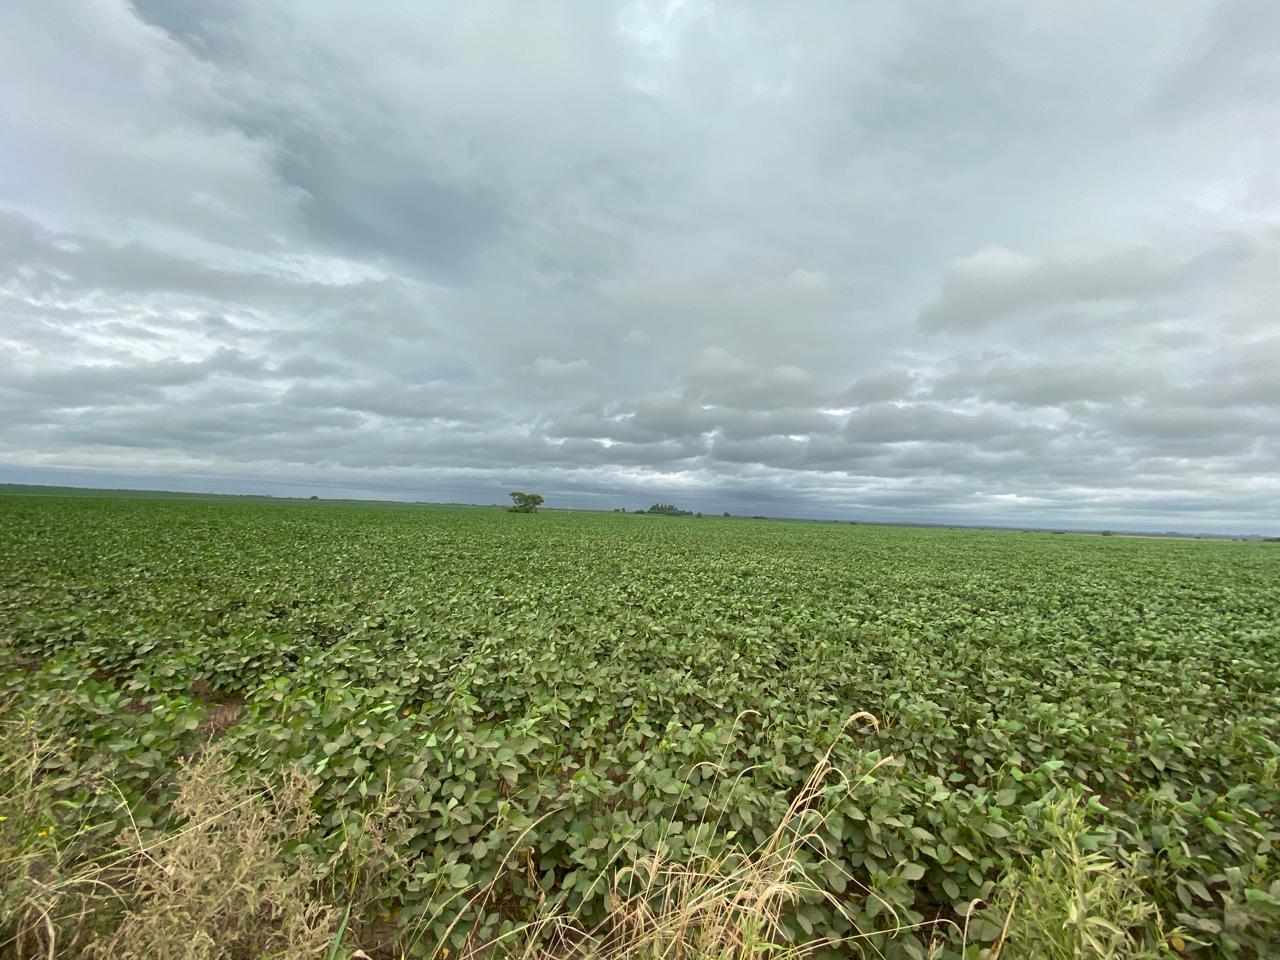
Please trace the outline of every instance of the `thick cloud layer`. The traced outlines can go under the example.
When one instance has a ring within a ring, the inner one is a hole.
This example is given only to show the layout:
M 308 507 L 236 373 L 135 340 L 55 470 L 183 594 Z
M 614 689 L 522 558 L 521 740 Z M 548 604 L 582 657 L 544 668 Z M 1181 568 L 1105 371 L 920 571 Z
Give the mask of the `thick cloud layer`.
M 896 520 L 1277 531 L 1280 514 L 1280 6 L 1266 0 L 1182 0 L 1173 8 L 1062 2 L 868 5 L 843 3 L 387 4 L 53 0 L 9 11 L 0 44 L 0 479 L 498 502 L 515 486 L 540 490 L 555 505 L 636 507 L 661 499 L 696 509 Z

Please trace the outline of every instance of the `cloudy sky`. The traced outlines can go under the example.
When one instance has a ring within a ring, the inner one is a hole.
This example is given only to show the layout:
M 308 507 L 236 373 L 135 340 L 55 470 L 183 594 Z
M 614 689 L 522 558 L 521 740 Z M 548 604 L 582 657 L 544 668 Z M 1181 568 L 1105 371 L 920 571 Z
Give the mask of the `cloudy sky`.
M 1280 532 L 1280 5 L 1273 0 L 918 2 L 353 3 L 312 0 L 42 0 L 6 10 L 0 51 L 0 480 L 491 502 L 517 487 L 539 490 L 553 505 L 635 507 L 666 499 L 694 509 L 873 519 Z

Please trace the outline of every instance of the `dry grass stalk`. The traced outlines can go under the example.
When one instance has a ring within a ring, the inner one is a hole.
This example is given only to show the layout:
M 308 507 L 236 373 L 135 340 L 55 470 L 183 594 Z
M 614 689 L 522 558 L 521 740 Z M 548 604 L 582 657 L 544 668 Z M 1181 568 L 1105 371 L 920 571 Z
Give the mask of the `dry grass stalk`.
M 603 922 L 587 928 L 571 914 L 557 913 L 538 919 L 497 940 L 475 944 L 462 952 L 462 959 L 497 954 L 531 960 L 638 960 L 798 960 L 826 947 L 852 944 L 871 935 L 860 931 L 839 939 L 821 938 L 795 943 L 785 921 L 797 905 L 820 902 L 854 922 L 849 900 L 809 880 L 802 850 L 831 865 L 821 833 L 830 811 L 822 809 L 824 796 L 848 797 L 889 760 L 884 758 L 855 783 L 833 767 L 831 760 L 838 736 L 820 759 L 767 839 L 752 850 L 717 856 L 702 854 L 683 860 L 670 860 L 660 852 L 614 871 L 612 861 L 598 881 L 608 883 L 609 916 Z M 877 897 L 840 866 L 846 882 L 868 899 Z M 844 722 L 840 735 L 858 721 L 878 725 L 871 714 L 857 713 Z M 891 904 L 879 903 L 895 919 L 887 933 L 891 935 L 914 927 L 898 923 Z M 720 818 L 713 824 L 699 823 L 714 833 Z
M 99 778 L 91 782 L 63 771 L 74 769 L 70 747 L 10 703 L 0 706 L 0 956 L 26 958 L 169 958 L 187 960 L 270 958 L 293 960 L 325 956 L 337 941 L 338 911 L 319 895 L 322 866 L 287 856 L 287 845 L 303 836 L 315 820 L 309 804 L 314 786 L 296 771 L 287 771 L 276 787 L 252 791 L 232 776 L 228 757 L 209 751 L 177 772 L 176 829 L 146 836 L 136 825 L 115 838 L 102 834 L 100 813 L 128 814 L 128 806 L 109 782 Z M 63 798 L 73 793 L 90 799 L 66 815 Z
M 281 781 L 263 793 L 248 793 L 230 777 L 229 760 L 215 753 L 206 755 L 182 771 L 174 811 L 186 826 L 151 846 L 137 838 L 135 849 L 138 867 L 129 909 L 114 934 L 95 943 L 89 955 L 104 958 L 180 957 L 186 960 L 269 958 L 300 960 L 324 955 L 341 921 L 337 911 L 314 894 L 323 878 L 320 867 L 305 860 L 294 864 L 286 854 L 286 844 L 306 834 L 316 819 L 309 802 L 315 786 L 297 771 L 287 771 Z

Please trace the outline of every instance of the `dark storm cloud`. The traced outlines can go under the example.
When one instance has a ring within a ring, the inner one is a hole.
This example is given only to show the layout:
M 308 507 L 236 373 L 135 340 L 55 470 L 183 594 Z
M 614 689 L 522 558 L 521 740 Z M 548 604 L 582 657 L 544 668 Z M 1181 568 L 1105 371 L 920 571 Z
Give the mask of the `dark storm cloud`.
M 235 15 L 243 13 L 243 4 L 232 0 L 217 4 L 210 4 L 201 0 L 131 0 L 131 6 L 140 20 L 164 30 L 176 40 L 190 48 L 195 55 L 210 57 L 229 57 L 235 53 L 236 45 L 230 42 L 235 35 Z
M 989 1 L 953 9 L 918 2 L 879 8 L 815 0 L 784 8 L 706 3 L 383 5 L 53 0 L 9 12 L 0 46 L 0 328 L 0 472 L 19 477 L 145 477 L 144 485 L 494 501 L 514 486 L 536 487 L 553 502 L 610 507 L 668 500 L 706 510 L 941 520 L 1275 529 L 1279 526 L 1280 202 L 1275 124 L 1280 75 L 1272 44 L 1277 8 L 1259 0 L 1180 0 L 1175 11 Z
M 278 170 L 283 180 L 304 192 L 301 208 L 303 223 L 313 238 L 357 255 L 371 249 L 439 277 L 464 272 L 503 225 L 501 200 L 481 190 L 438 183 L 383 154 L 376 135 L 335 148 L 313 136 L 292 138 L 282 150 Z

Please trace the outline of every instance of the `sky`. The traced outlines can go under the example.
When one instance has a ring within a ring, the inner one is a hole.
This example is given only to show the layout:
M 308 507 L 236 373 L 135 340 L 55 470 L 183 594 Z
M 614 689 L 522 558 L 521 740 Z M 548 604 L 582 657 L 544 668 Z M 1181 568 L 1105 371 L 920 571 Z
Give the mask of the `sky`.
M 321 0 L 44 0 L 7 9 L 0 50 L 0 481 L 493 503 L 515 488 L 542 492 L 549 506 L 638 508 L 660 500 L 695 510 L 896 521 L 1280 533 L 1280 5 L 1272 0 L 913 2 L 344 3 Z

